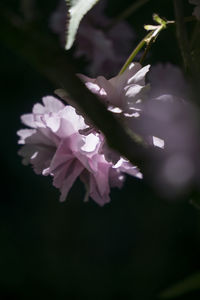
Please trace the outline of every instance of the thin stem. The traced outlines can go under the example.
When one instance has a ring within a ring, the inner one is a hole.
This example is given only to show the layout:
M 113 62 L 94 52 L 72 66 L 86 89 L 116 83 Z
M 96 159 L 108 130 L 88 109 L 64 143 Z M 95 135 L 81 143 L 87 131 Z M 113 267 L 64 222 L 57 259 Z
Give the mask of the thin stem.
M 151 40 L 147 45 L 143 54 L 139 62 L 140 62 L 141 66 L 142 65 L 147 55 L 147 54 L 149 51 L 153 42 L 153 40 Z
M 147 47 L 144 54 L 146 57 L 147 52 L 149 51 L 150 47 L 157 37 L 162 30 L 166 27 L 166 23 L 164 23 L 160 25 L 154 30 L 153 30 L 146 35 L 133 51 L 126 61 L 119 73 L 120 76 L 128 67 L 132 61 L 145 44 L 147 44 Z M 142 60 L 143 62 L 143 58 L 142 56 Z
M 120 76 L 127 68 L 138 53 L 146 43 L 147 39 L 148 39 L 152 36 L 152 32 L 151 32 L 147 34 L 137 46 L 133 51 L 126 61 L 119 73 Z
M 140 64 L 143 64 L 144 61 L 147 55 L 147 54 L 151 47 L 153 43 L 157 37 L 160 31 L 164 29 L 165 27 L 166 29 L 166 25 L 170 24 L 174 24 L 176 22 L 174 21 L 167 21 L 160 26 L 154 31 L 152 32 L 152 36 L 149 40 L 149 42 L 148 42 L 144 52 L 140 60 Z

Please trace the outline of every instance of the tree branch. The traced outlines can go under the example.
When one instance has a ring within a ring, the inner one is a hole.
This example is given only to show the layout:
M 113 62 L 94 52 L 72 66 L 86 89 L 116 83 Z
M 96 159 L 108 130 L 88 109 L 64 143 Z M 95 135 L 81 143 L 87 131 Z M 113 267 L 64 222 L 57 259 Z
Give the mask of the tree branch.
M 24 57 L 36 68 L 52 81 L 56 88 L 61 87 L 66 90 L 70 97 L 74 102 L 79 110 L 89 118 L 95 126 L 101 130 L 105 136 L 110 147 L 114 149 L 131 162 L 142 169 L 147 156 L 147 149 L 139 144 L 134 138 L 127 128 L 124 128 L 119 120 L 110 112 L 106 108 L 95 95 L 90 92 L 75 74 L 75 71 L 73 66 L 71 57 L 62 49 L 58 45 L 52 38 L 51 36 L 43 35 L 41 32 L 35 31 L 31 28 L 17 28 L 6 15 L 7 15 L 1 8 L 0 13 L 0 39 Z
M 182 0 L 174 0 L 174 8 L 176 23 L 176 28 L 177 38 L 181 52 L 182 57 L 186 71 L 190 69 L 190 61 L 189 43 L 187 35 L 186 27 L 184 19 L 183 7 Z

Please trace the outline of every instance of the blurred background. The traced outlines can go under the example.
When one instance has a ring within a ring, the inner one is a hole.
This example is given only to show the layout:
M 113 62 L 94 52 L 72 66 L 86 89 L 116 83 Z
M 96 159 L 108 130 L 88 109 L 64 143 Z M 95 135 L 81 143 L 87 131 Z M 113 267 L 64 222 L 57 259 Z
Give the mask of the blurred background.
M 1 142 L 2 146 L 1 163 L 0 236 L 1 241 L 0 252 L 0 299 L 34 299 L 40 297 L 51 299 L 149 299 L 157 299 L 159 294 L 169 286 L 200 270 L 199 252 L 200 248 L 200 211 L 190 204 L 190 199 L 168 201 L 154 195 L 142 181 L 128 176 L 122 191 L 113 189 L 111 193 L 111 202 L 102 208 L 91 200 L 83 204 L 84 188 L 78 180 L 73 187 L 65 203 L 58 203 L 59 191 L 52 187 L 51 178 L 36 176 L 30 166 L 26 167 L 21 164 L 21 159 L 17 154 L 18 149 L 16 131 L 23 127 L 19 120 L 21 114 L 30 112 L 34 103 L 40 101 L 41 97 L 52 94 L 56 87 L 52 84 L 22 57 L 18 55 L 16 49 L 8 47 L 4 42 L 0 41 L 1 73 Z M 145 34 L 143 24 L 152 24 L 152 16 L 154 12 L 169 19 L 174 19 L 172 0 L 159 1 L 153 0 L 145 4 L 127 19 L 135 34 L 135 44 L 142 39 Z M 146 59 L 146 63 L 169 62 L 178 65 L 182 64 L 176 41 L 174 28 L 170 28 L 160 36 Z M 35 1 L 34 5 L 39 23 L 43 29 L 49 31 L 49 18 L 56 9 L 59 1 Z M 131 4 L 132 0 L 121 1 L 109 0 L 106 11 L 108 16 L 114 17 Z M 22 14 L 19 0 L 5 2 L 11 11 Z M 200 291 L 196 290 L 177 299 L 198 299 Z M 81 58 L 75 60 L 80 72 L 84 72 L 85 62 Z M 186 15 L 191 15 L 192 7 L 185 1 Z

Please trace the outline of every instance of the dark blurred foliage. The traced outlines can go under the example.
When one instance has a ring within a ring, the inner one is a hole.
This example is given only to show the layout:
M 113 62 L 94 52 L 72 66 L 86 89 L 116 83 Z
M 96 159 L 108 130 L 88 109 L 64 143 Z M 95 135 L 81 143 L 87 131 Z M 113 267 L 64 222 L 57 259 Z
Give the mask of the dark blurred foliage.
M 52 85 L 24 60 L 15 53 L 15 49 L 9 49 L 1 43 L 0 51 L 1 63 L 1 127 L 2 139 L 1 171 L 0 234 L 1 241 L 0 254 L 0 299 L 35 299 L 39 298 L 52 299 L 157 299 L 159 293 L 169 286 L 200 269 L 199 253 L 200 247 L 200 212 L 191 205 L 188 199 L 168 202 L 153 195 L 142 181 L 128 177 L 123 190 L 112 190 L 111 203 L 101 208 L 93 202 L 83 203 L 83 187 L 79 181 L 72 189 L 66 203 L 58 203 L 59 192 L 51 186 L 51 179 L 35 175 L 30 167 L 24 167 L 21 163 L 21 159 L 17 154 L 18 149 L 16 131 L 21 128 L 20 115 L 31 111 L 32 105 L 44 95 L 52 94 L 56 87 Z M 138 42 L 144 35 L 143 24 L 152 23 L 152 12 L 173 20 L 173 10 L 172 1 L 168 0 L 158 1 L 152 0 L 127 19 L 138 35 Z M 161 34 L 152 49 L 146 62 L 151 63 L 168 61 L 179 65 L 181 61 L 173 27 Z M 44 29 L 48 24 L 48 18 L 58 1 L 36 1 L 36 9 L 39 22 Z M 115 15 L 134 1 L 123 1 L 109 0 L 108 14 Z M 198 299 L 199 291 L 178 298 L 181 299 Z M 6 1 L 11 9 L 18 10 L 19 1 Z M 191 14 L 192 9 L 185 0 L 187 14 Z

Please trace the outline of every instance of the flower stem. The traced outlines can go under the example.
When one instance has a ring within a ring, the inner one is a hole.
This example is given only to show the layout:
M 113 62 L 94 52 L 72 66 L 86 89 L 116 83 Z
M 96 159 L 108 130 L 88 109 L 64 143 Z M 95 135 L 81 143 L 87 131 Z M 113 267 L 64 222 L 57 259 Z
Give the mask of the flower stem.
M 145 44 L 147 45 L 147 47 L 145 51 L 144 55 L 143 55 L 141 60 L 143 61 L 144 57 L 145 58 L 148 51 L 150 47 L 157 37 L 161 30 L 162 30 L 167 27 L 166 26 L 167 22 L 164 23 L 159 25 L 160 26 L 155 26 L 156 29 L 153 30 L 148 33 L 141 41 L 136 47 L 126 61 L 119 73 L 120 76 L 128 67 L 132 61 Z
M 119 73 L 120 76 L 127 68 L 130 64 L 134 58 L 146 43 L 146 40 L 151 37 L 151 33 L 152 35 L 151 31 L 150 33 L 148 33 L 136 47 L 126 61 Z
M 140 61 L 139 61 L 141 65 L 142 65 L 146 57 L 148 52 L 149 52 L 149 48 L 150 49 L 153 42 L 153 40 L 151 40 L 147 45 L 141 58 L 140 57 Z
M 5 43 L 9 47 L 15 51 L 25 59 L 27 59 L 29 63 L 45 76 L 57 87 L 59 86 L 66 91 L 75 104 L 75 108 L 79 110 L 82 114 L 87 116 L 94 126 L 98 128 L 105 136 L 110 147 L 128 159 L 133 164 L 138 166 L 143 171 L 144 162 L 149 154 L 149 151 L 142 145 L 138 143 L 138 136 L 136 141 L 135 136 L 126 128 L 118 118 L 116 118 L 112 112 L 108 111 L 104 104 L 100 101 L 96 95 L 92 93 L 76 75 L 75 65 L 72 60 L 70 55 L 56 44 L 51 35 L 45 34 L 34 27 L 26 26 L 17 26 L 11 17 L 11 20 L 8 14 L 0 2 L 0 41 Z

